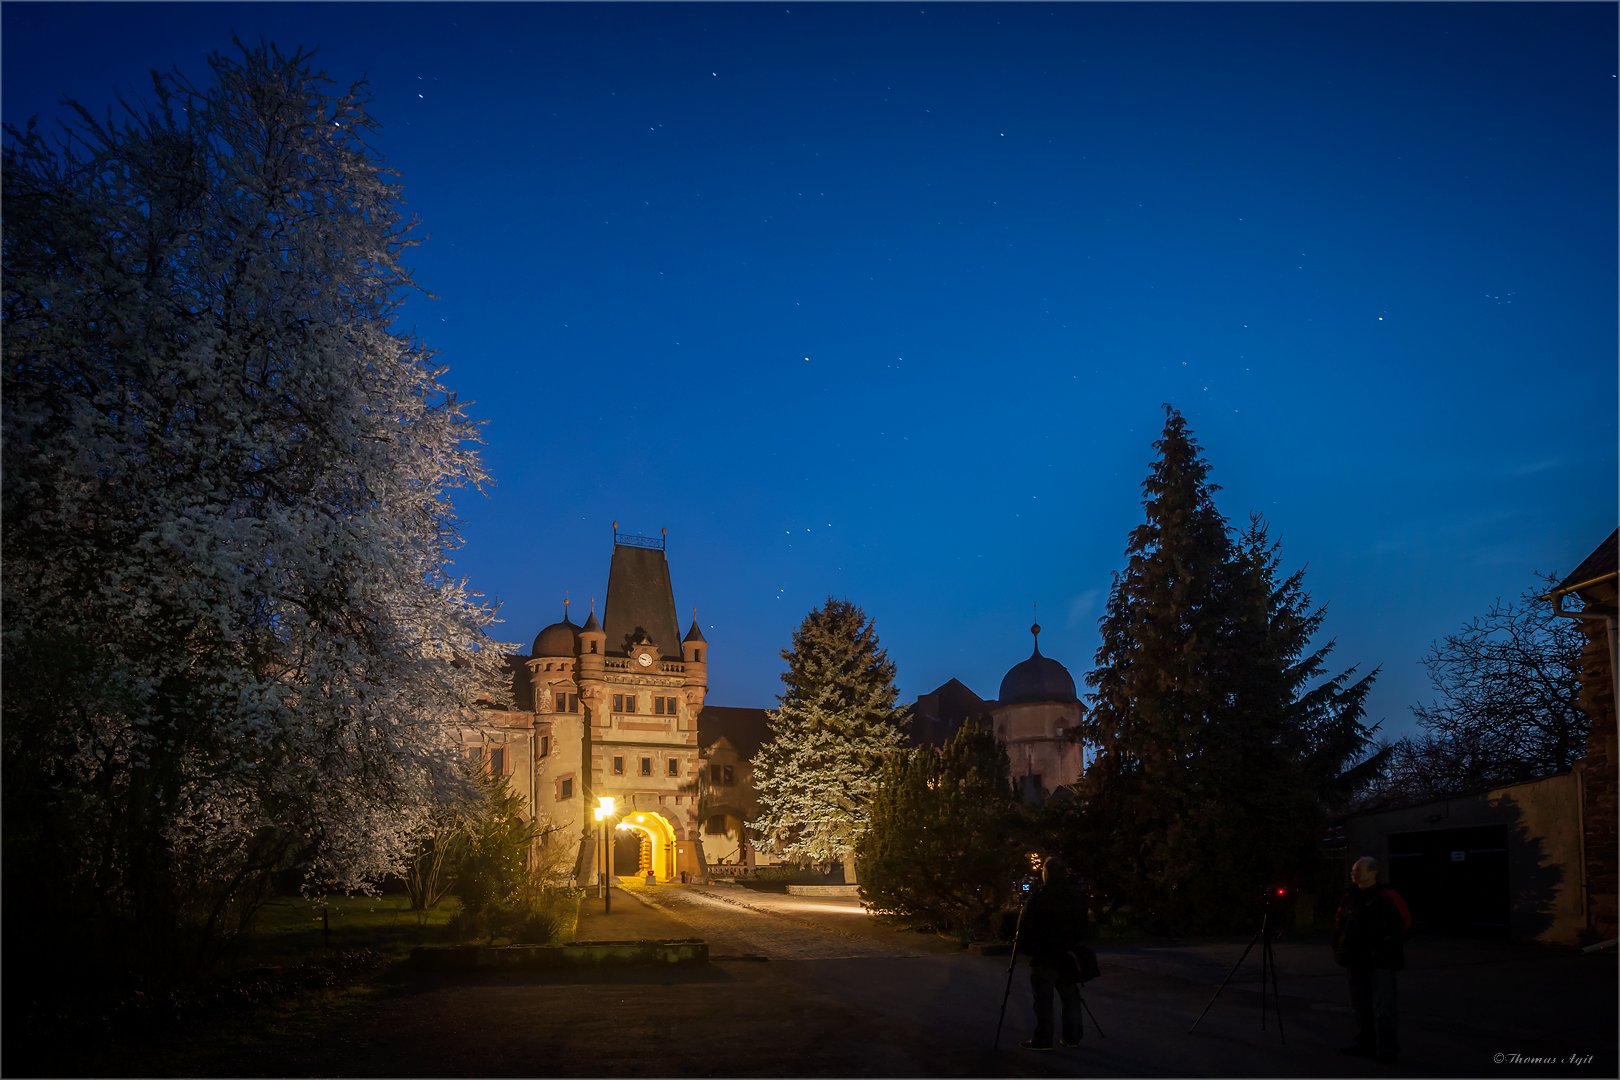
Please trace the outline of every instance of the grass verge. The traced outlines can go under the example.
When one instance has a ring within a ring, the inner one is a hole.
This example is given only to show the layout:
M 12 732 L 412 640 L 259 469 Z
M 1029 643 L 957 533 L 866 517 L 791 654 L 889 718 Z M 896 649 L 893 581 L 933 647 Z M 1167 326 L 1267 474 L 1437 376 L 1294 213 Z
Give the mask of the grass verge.
M 62 1007 L 51 1015 L 32 1018 L 53 1034 L 52 1038 L 7 1040 L 3 1071 L 8 1075 L 79 1076 L 180 1076 L 255 1071 L 250 1063 L 272 1047 L 314 1039 L 405 982 L 405 962 L 415 946 L 468 943 L 459 900 L 448 898 L 430 912 L 413 912 L 405 895 L 324 898 L 282 897 L 266 905 L 227 966 L 197 984 L 158 995 L 138 994 Z

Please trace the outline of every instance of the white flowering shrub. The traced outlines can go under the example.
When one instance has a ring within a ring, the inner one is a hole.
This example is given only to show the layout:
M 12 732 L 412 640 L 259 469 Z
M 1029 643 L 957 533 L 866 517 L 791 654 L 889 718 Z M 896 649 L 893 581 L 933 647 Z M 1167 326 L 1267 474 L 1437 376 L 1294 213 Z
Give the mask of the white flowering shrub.
M 375 130 L 360 83 L 338 94 L 306 54 L 239 46 L 240 58 L 210 57 L 213 80 L 201 89 L 177 75 L 154 76 L 154 101 L 98 121 L 87 112 L 55 138 L 7 127 L 4 155 L 3 590 L 6 899 L 140 956 L 199 961 L 245 919 L 276 873 L 296 865 L 318 888 L 361 889 L 400 869 L 434 797 L 465 798 L 447 727 L 497 685 L 491 611 L 449 572 L 459 533 L 449 492 L 485 484 L 475 425 L 420 341 L 393 326 L 410 279 L 399 258 L 411 242 L 396 178 L 364 141 Z

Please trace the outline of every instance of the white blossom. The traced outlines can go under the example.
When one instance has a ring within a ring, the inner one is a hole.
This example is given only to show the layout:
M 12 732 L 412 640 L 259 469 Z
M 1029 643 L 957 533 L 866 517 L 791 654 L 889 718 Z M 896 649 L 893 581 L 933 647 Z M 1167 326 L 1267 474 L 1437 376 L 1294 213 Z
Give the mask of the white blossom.
M 201 90 L 177 76 L 155 77 L 155 104 L 98 122 L 81 109 L 79 124 L 52 145 L 35 130 L 8 130 L 4 216 L 4 635 L 7 767 L 22 766 L 49 795 L 37 810 L 107 832 L 64 869 L 122 897 L 155 875 L 183 895 L 219 896 L 278 861 L 301 858 L 320 887 L 362 888 L 399 867 L 434 793 L 461 790 L 447 728 L 486 690 L 501 647 L 486 634 L 494 615 L 449 568 L 459 528 L 448 493 L 486 484 L 476 427 L 421 341 L 393 326 L 411 279 L 399 257 L 412 242 L 397 179 L 362 140 L 375 129 L 360 84 L 339 95 L 297 55 L 260 47 L 210 59 L 215 80 Z

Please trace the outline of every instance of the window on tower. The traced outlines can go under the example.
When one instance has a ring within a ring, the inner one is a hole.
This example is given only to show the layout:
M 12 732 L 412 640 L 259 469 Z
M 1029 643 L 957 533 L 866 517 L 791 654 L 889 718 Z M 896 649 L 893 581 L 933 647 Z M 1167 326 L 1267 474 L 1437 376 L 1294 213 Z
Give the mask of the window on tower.
M 652 757 L 642 757 L 640 760 L 640 775 L 645 776 L 652 776 Z
M 613 702 L 612 707 L 615 712 L 623 712 L 623 707 L 624 695 L 616 693 L 613 697 Z
M 624 758 L 621 756 L 615 756 L 613 759 L 613 773 L 616 775 L 623 775 L 624 771 Z
M 653 700 L 654 706 L 654 715 L 663 715 L 665 712 L 665 700 L 663 696 L 654 696 Z
M 633 714 L 637 712 L 637 694 L 624 694 L 624 707 L 623 712 Z
M 667 771 L 669 776 L 674 777 L 679 776 L 679 759 L 675 757 L 670 757 L 667 762 Z

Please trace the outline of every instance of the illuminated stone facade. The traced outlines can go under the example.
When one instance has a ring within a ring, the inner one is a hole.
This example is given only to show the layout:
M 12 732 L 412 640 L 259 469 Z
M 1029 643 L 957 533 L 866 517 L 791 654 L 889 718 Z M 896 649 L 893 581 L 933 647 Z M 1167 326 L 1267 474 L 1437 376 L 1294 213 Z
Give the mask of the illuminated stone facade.
M 694 618 L 687 633 L 680 637 L 663 540 L 616 534 L 601 622 L 593 609 L 581 626 L 566 618 L 539 631 L 529 656 L 513 658 L 513 711 L 487 710 L 459 733 L 467 755 L 506 776 L 552 844 L 563 844 L 576 853 L 575 881 L 594 884 L 603 859 L 594 811 L 604 795 L 616 801 L 612 825 L 613 872 L 618 876 L 653 874 L 661 881 L 759 862 L 742 824 L 754 810 L 749 766 L 738 745 L 751 757 L 764 729 L 764 709 L 719 709 L 711 732 L 699 731 L 707 693 L 708 645 Z

